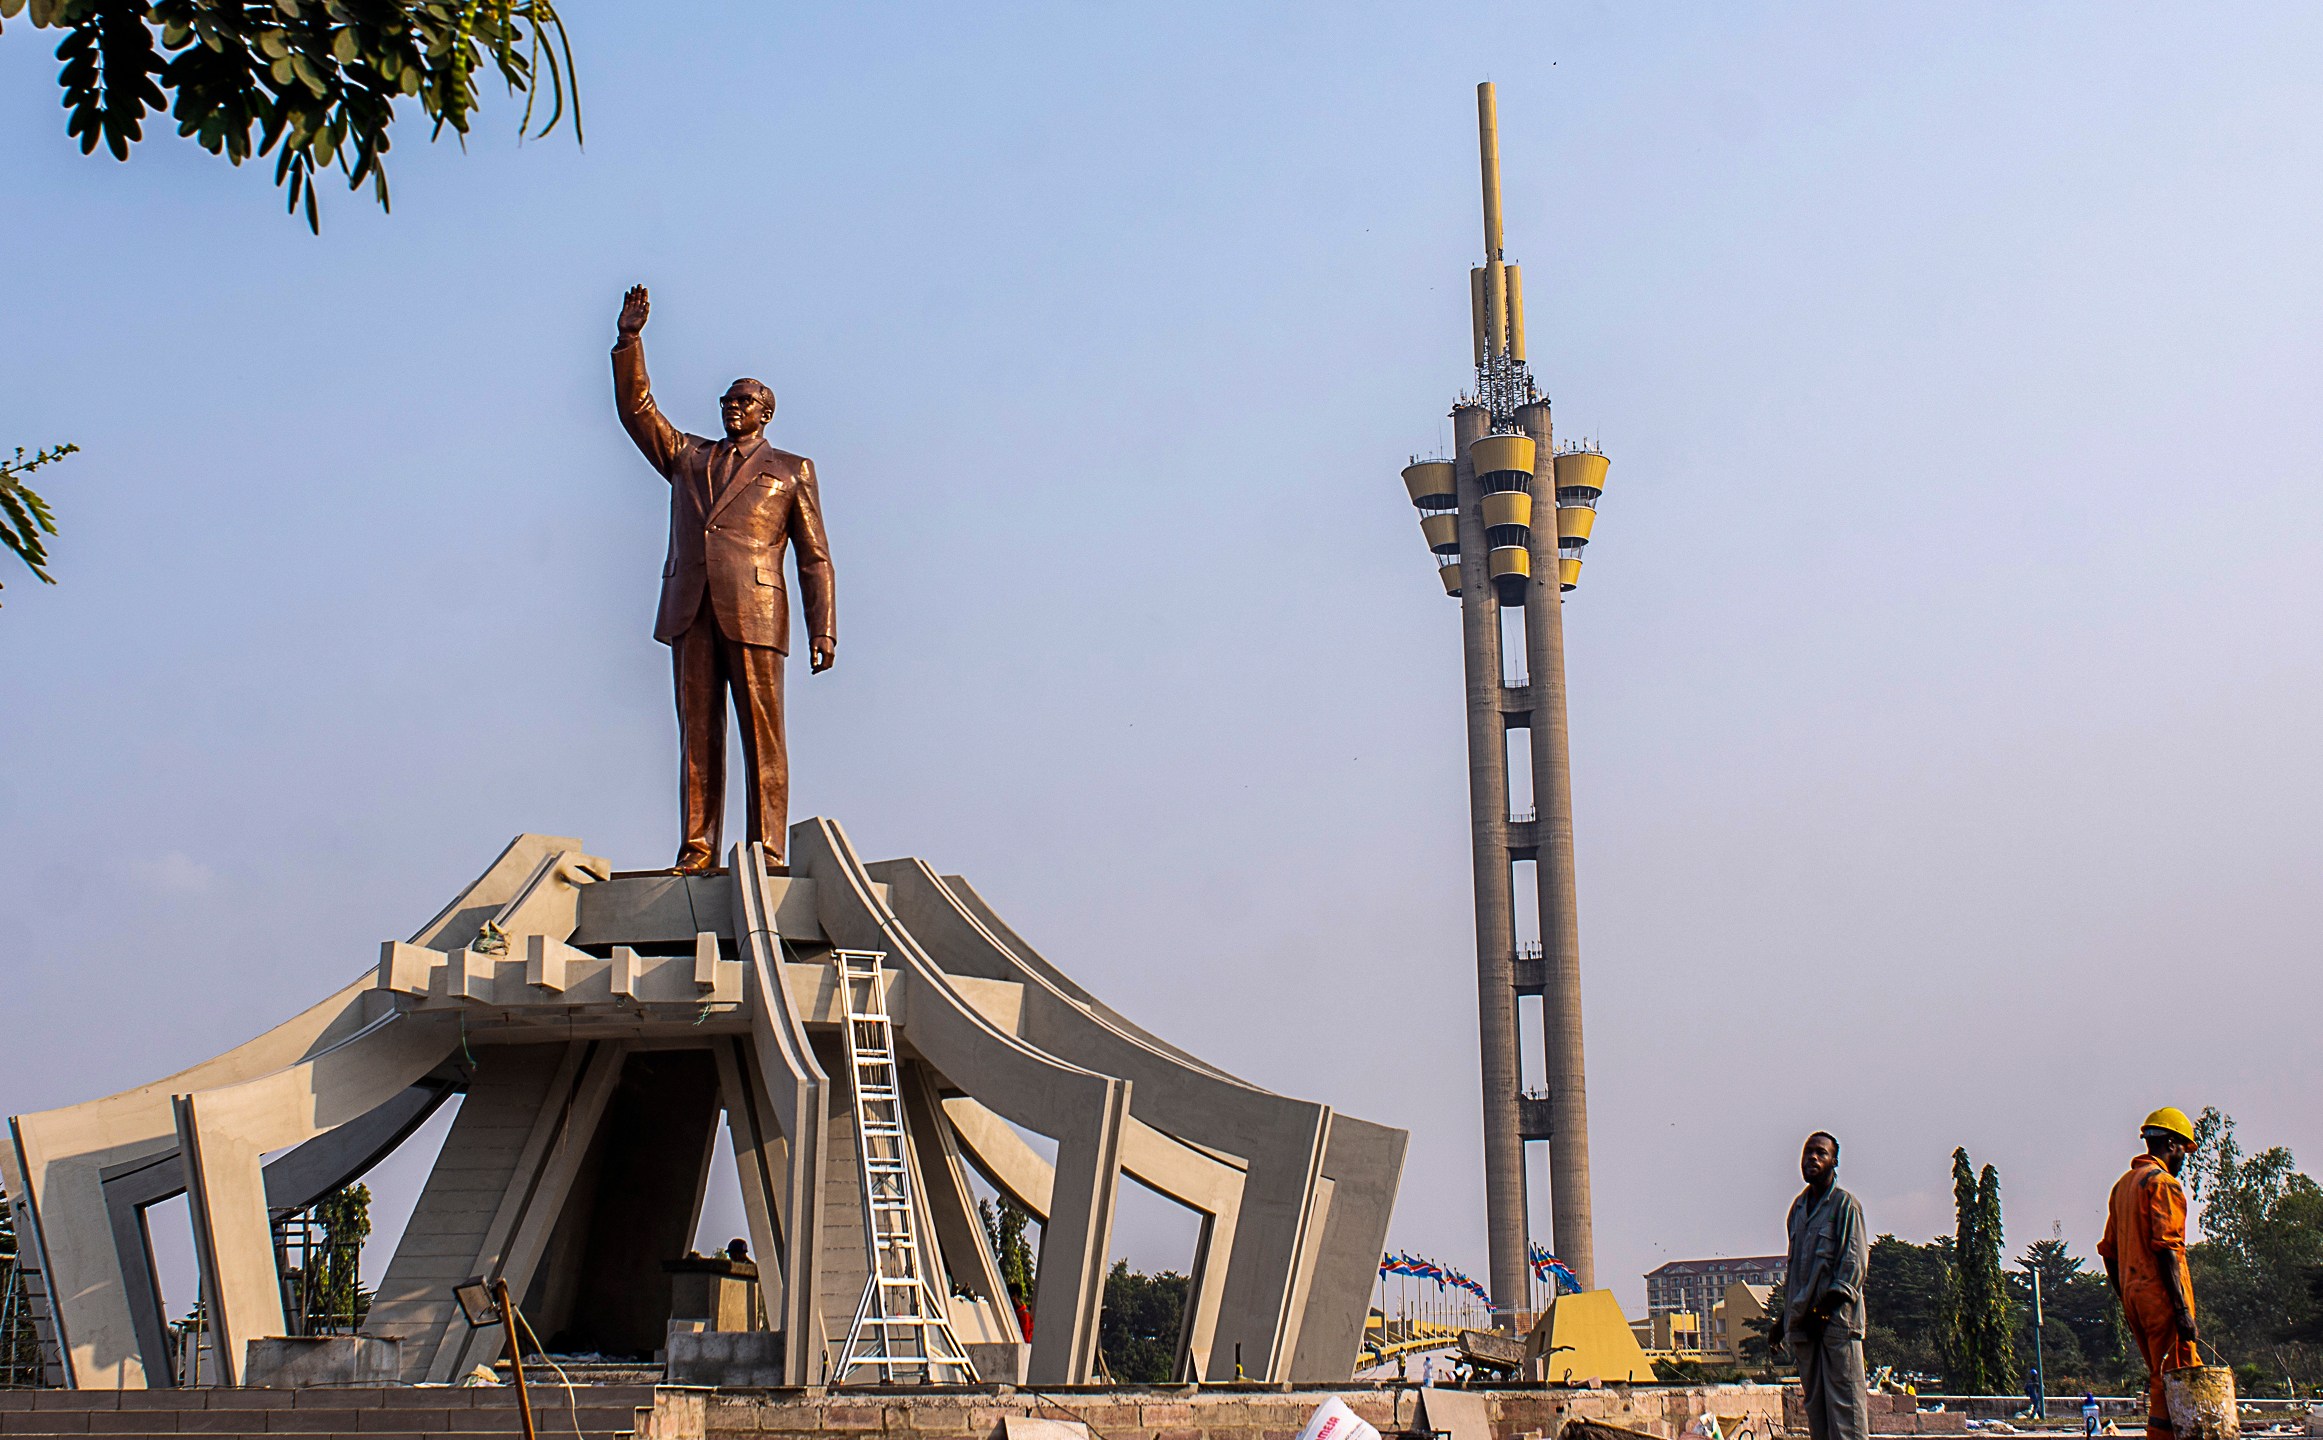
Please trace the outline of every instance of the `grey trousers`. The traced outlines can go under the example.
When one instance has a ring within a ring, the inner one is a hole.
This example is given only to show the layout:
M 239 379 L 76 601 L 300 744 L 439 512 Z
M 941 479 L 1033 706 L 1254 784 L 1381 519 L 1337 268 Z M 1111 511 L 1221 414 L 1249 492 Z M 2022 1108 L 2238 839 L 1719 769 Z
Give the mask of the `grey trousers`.
M 1862 1338 L 1828 1326 L 1814 1332 L 1791 1335 L 1791 1347 L 1802 1381 L 1802 1397 L 1812 1440 L 1868 1440 L 1870 1433 L 1868 1394 Z

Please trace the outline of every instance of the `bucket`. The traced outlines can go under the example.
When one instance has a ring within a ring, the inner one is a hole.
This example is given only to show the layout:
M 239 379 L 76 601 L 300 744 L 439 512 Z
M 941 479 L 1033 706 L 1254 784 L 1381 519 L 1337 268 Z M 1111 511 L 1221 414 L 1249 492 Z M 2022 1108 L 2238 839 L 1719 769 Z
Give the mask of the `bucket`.
M 2239 1440 L 2240 1433 L 2233 1373 L 2227 1367 L 2196 1365 L 2166 1371 L 2163 1387 L 2176 1440 Z

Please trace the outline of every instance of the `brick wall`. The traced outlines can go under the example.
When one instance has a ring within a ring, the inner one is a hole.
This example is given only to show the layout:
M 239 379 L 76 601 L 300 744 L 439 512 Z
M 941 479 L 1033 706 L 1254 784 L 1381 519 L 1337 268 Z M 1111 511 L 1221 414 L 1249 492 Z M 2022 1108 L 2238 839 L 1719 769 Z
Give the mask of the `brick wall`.
M 1293 1440 L 1316 1407 L 1335 1393 L 1384 1434 L 1402 1433 L 1412 1424 L 1418 1391 L 1353 1387 L 1335 1390 L 1170 1387 L 1030 1393 L 1002 1388 L 993 1393 L 941 1396 L 783 1391 L 748 1394 L 716 1391 L 705 1398 L 704 1433 L 713 1440 L 993 1440 L 1007 1415 L 1083 1422 L 1096 1440 Z M 1729 1431 L 1739 1417 L 1753 1418 L 1758 1435 L 1772 1435 L 1781 1428 L 1782 1392 L 1771 1386 L 1645 1387 L 1610 1386 L 1599 1390 L 1497 1390 L 1472 1392 L 1487 1400 L 1496 1440 L 1517 1440 L 1529 1434 L 1553 1438 L 1569 1418 L 1588 1417 L 1673 1440 L 1697 1414 L 1715 1414 Z

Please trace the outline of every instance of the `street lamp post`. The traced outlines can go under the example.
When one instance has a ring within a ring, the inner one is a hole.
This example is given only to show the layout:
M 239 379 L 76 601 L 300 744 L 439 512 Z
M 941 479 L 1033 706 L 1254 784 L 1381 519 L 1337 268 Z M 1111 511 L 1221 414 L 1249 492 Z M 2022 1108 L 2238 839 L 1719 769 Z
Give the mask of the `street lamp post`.
M 2045 1364 L 2042 1345 L 2043 1309 L 2040 1271 L 2037 1264 L 2027 1263 L 2031 1281 L 2034 1354 L 2033 1372 L 2029 1388 L 2034 1418 L 2046 1420 L 2047 1416 Z

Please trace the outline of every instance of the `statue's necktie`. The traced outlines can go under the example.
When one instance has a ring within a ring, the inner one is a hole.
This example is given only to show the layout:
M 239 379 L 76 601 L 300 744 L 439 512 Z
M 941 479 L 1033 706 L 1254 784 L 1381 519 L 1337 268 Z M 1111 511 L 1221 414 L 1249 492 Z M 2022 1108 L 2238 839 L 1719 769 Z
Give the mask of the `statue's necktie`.
M 708 468 L 710 499 L 713 506 L 721 499 L 734 467 L 735 449 L 730 441 L 720 440 L 714 445 L 712 458 Z

